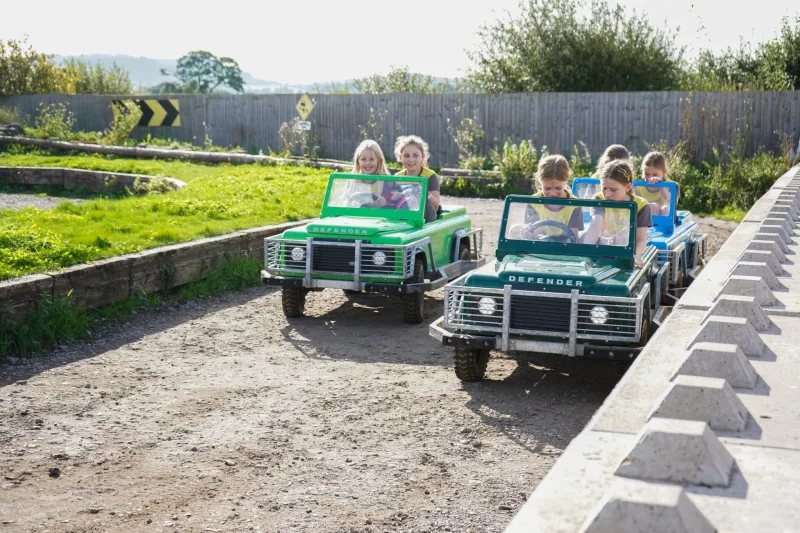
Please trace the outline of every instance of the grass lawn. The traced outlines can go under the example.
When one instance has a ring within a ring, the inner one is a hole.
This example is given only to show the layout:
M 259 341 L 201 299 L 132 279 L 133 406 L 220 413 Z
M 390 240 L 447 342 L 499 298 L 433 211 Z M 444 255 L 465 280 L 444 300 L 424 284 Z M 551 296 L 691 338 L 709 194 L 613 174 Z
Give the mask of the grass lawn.
M 0 209 L 0 280 L 88 262 L 94 260 L 254 227 L 317 216 L 320 210 L 329 171 L 299 167 L 278 167 L 254 165 L 239 166 L 223 164 L 207 165 L 174 161 L 153 161 L 80 156 L 11 155 L 0 154 L 0 166 L 45 166 L 78 168 L 173 177 L 185 181 L 189 186 L 179 191 L 141 196 L 89 195 L 62 191 L 58 195 L 88 198 L 81 206 L 65 201 L 49 212 L 31 208 L 22 210 Z

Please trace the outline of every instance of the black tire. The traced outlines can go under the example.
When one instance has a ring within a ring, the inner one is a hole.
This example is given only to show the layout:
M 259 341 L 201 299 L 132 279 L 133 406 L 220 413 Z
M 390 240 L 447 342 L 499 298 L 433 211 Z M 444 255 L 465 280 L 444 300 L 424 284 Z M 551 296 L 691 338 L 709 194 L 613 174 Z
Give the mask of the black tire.
M 303 316 L 306 296 L 308 291 L 304 288 L 283 288 L 282 293 L 282 306 L 285 317 L 291 318 Z
M 454 367 L 456 375 L 461 381 L 475 382 L 483 380 L 486 370 L 490 355 L 489 349 L 479 349 L 458 347 L 460 348 L 455 348 L 454 355 Z
M 470 260 L 470 246 L 468 241 L 463 243 L 463 240 L 460 244 L 458 254 L 458 260 L 466 261 Z
M 643 347 L 646 345 L 649 340 L 650 336 L 651 322 L 651 310 L 649 306 L 649 300 L 645 302 L 644 316 L 642 321 L 640 337 L 638 342 L 638 346 Z
M 408 324 L 421 324 L 424 318 L 424 292 L 420 291 L 418 292 L 409 293 L 401 296 L 403 313 L 403 321 Z M 424 264 L 421 258 L 416 258 L 415 263 L 414 272 L 412 276 L 408 281 L 412 283 L 420 283 L 424 282 Z

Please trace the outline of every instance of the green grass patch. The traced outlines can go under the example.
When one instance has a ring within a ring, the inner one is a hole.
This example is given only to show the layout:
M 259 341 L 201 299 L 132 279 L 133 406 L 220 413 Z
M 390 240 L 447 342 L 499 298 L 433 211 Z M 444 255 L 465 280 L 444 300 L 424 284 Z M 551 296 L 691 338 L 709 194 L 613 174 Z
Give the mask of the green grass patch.
M 175 177 L 187 183 L 187 188 L 177 191 L 144 195 L 95 195 L 79 206 L 65 200 L 53 210 L 45 211 L 32 208 L 21 210 L 0 210 L 0 280 L 69 266 L 155 247 L 227 233 L 238 230 L 312 217 L 319 214 L 329 171 L 302 167 L 278 167 L 255 165 L 207 165 L 177 161 L 147 161 L 89 156 L 47 156 L 27 155 L 0 155 L 0 165 L 19 166 L 51 166 Z
M 239 290 L 261 285 L 260 271 L 263 265 L 259 259 L 234 257 L 211 270 L 205 279 L 184 285 L 169 292 L 146 294 L 140 291 L 125 300 L 101 308 L 82 310 L 75 307 L 71 295 L 55 299 L 43 295 L 23 322 L 17 323 L 11 310 L 0 310 L 0 359 L 12 355 L 27 357 L 46 351 L 64 342 L 89 338 L 94 330 L 107 326 L 121 323 L 135 314 L 159 305 L 165 301 L 183 301 L 199 297 L 210 296 L 233 290 Z

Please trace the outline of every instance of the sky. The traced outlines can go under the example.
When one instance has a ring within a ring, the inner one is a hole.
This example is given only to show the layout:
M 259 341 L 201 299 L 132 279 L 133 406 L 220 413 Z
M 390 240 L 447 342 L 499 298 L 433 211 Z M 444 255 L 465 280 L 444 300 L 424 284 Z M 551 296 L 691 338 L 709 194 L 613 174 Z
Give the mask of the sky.
M 416 3 L 346 0 L 263 0 L 259 3 L 174 0 L 156 4 L 131 4 L 94 0 L 29 0 L 22 2 L 4 0 L 0 16 L 0 40 L 27 37 L 37 51 L 60 55 L 101 54 L 123 54 L 173 60 L 189 51 L 200 49 L 236 59 L 242 69 L 264 80 L 293 84 L 338 81 L 388 72 L 391 66 L 408 66 L 411 71 L 443 77 L 462 77 L 470 64 L 465 49 L 475 49 L 479 42 L 477 32 L 481 26 L 519 11 L 518 0 L 495 0 L 480 2 L 465 0 L 426 0 Z M 652 23 L 681 28 L 676 41 L 692 54 L 703 47 L 718 51 L 738 44 L 741 37 L 754 43 L 775 37 L 782 17 L 796 15 L 789 0 L 759 0 L 757 4 L 749 2 L 690 0 L 619 0 L 621 6 L 647 13 Z

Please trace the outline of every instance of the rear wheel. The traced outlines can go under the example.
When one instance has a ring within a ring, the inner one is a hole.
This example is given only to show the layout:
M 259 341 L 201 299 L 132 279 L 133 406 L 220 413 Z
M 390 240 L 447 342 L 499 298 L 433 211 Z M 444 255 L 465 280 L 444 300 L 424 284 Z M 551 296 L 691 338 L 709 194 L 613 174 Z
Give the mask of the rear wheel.
M 470 260 L 470 246 L 468 241 L 464 242 L 462 241 L 459 247 L 458 260 L 465 261 Z
M 462 381 L 467 381 L 471 382 L 480 381 L 484 378 L 490 355 L 490 350 L 486 349 L 480 349 L 457 347 L 454 353 L 454 365 L 456 376 Z
M 401 296 L 403 312 L 403 321 L 408 324 L 418 324 L 422 323 L 424 317 L 423 313 L 424 309 L 424 291 L 412 292 Z M 414 272 L 412 276 L 408 281 L 411 283 L 424 283 L 424 264 L 422 260 L 418 258 L 415 262 Z
M 307 289 L 300 287 L 302 288 L 284 288 L 282 291 L 282 304 L 284 315 L 290 318 L 303 316 Z

